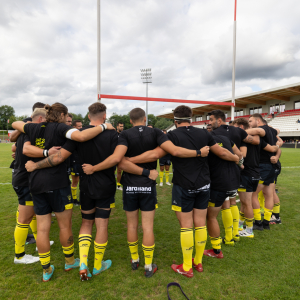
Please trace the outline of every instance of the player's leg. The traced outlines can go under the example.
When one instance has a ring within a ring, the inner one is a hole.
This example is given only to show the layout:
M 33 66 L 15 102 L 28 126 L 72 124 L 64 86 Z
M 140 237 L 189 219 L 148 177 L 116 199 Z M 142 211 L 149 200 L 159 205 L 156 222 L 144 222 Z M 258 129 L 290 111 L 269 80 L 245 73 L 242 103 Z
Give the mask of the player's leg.
M 263 230 L 263 225 L 262 225 L 260 209 L 260 204 L 258 199 L 258 195 L 262 190 L 264 186 L 263 183 L 263 181 L 259 181 L 259 183 L 256 190 L 252 194 L 252 203 L 254 218 L 254 222 L 253 229 L 256 230 Z
M 243 211 L 245 218 L 246 225 L 246 229 L 241 231 L 240 234 L 240 236 L 245 237 L 249 237 L 253 238 L 254 237 L 253 230 L 253 217 L 252 198 L 252 192 L 240 192 L 239 190 L 239 194 L 241 202 L 243 206 Z
M 230 245 L 234 245 L 233 234 L 233 230 L 232 232 L 233 226 L 233 221 L 232 212 L 230 208 L 230 201 L 226 199 L 223 204 L 222 207 L 221 211 L 222 213 L 222 219 L 225 231 L 225 236 L 223 240 L 224 243 Z
M 165 167 L 164 164 L 162 165 L 160 165 L 160 170 L 159 174 L 160 180 L 160 186 L 163 186 L 163 182 L 164 170 Z
M 171 185 L 171 183 L 169 181 L 170 166 L 171 165 L 167 164 L 163 167 L 165 167 L 165 173 L 166 183 L 167 185 Z
M 280 213 L 280 200 L 277 193 L 276 194 L 276 190 L 274 188 L 273 200 L 274 198 L 274 203 L 273 214 L 271 219 L 270 224 L 281 224 Z
M 77 188 L 79 181 L 79 176 L 75 175 L 77 174 L 73 172 L 71 172 L 71 176 L 72 180 L 71 187 L 72 197 L 75 205 L 78 205 L 77 194 Z
M 263 223 L 264 229 L 270 229 L 269 224 L 273 210 L 274 202 L 273 196 L 274 196 L 275 185 L 276 184 L 272 183 L 267 186 L 267 185 L 264 186 L 263 191 L 265 199 L 265 205 L 264 218 Z
M 240 240 L 239 235 L 239 211 L 238 207 L 236 203 L 236 196 L 229 198 L 230 204 L 230 208 L 233 219 L 233 233 L 232 231 L 234 241 L 236 241 L 236 242 Z
M 121 184 L 118 180 L 118 178 L 121 178 L 122 170 L 117 167 L 117 189 L 121 191 L 123 190 Z

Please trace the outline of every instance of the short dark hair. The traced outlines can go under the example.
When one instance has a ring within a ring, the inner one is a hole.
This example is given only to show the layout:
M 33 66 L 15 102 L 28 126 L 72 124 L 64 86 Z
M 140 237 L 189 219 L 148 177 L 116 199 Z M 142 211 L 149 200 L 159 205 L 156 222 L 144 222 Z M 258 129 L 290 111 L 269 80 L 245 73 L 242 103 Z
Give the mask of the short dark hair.
M 207 124 L 206 126 L 213 126 L 211 124 Z
M 173 113 L 175 119 L 177 118 L 181 118 L 181 120 L 176 120 L 177 123 L 180 124 L 184 122 L 189 122 L 190 124 L 191 120 L 190 119 L 192 116 L 193 115 L 192 110 L 190 107 L 183 105 L 179 105 L 181 106 L 176 107 Z M 187 119 L 182 119 L 182 118 L 186 118 Z
M 68 113 L 68 117 L 73 118 L 73 115 L 70 113 Z
M 232 124 L 234 122 L 231 120 L 230 119 L 229 124 Z
M 75 125 L 79 122 L 83 123 L 82 122 L 81 120 L 73 120 L 72 122 L 72 126 L 77 126 Z
M 124 125 L 124 123 L 119 121 L 118 123 L 117 121 L 117 126 L 120 125 Z
M 235 120 L 234 123 L 238 125 L 239 127 L 239 125 L 243 125 L 245 130 L 249 129 L 250 126 L 249 125 L 248 119 L 247 121 L 245 118 L 239 118 Z
M 264 122 L 264 120 L 262 116 L 260 114 L 256 113 L 250 116 L 251 117 L 257 118 L 261 120 L 261 122 Z
M 153 125 L 152 124 L 148 124 L 147 127 L 149 127 L 153 128 Z
M 46 104 L 40 102 L 37 102 L 33 105 L 32 110 L 33 112 L 35 109 L 36 108 L 44 108 Z
M 208 115 L 212 115 L 217 119 L 221 118 L 220 119 L 224 122 L 226 121 L 226 118 L 224 112 L 218 109 L 216 110 L 211 111 Z
M 131 120 L 132 120 L 133 124 L 134 123 L 138 121 L 142 121 L 144 119 L 145 115 L 145 111 L 143 109 L 139 108 L 135 108 L 131 110 L 129 115 Z
M 90 116 L 93 117 L 99 114 L 107 112 L 106 111 L 106 107 L 103 103 L 97 102 L 95 103 L 94 103 L 88 107 L 89 113 Z
M 166 132 L 168 131 L 164 129 L 161 131 Z

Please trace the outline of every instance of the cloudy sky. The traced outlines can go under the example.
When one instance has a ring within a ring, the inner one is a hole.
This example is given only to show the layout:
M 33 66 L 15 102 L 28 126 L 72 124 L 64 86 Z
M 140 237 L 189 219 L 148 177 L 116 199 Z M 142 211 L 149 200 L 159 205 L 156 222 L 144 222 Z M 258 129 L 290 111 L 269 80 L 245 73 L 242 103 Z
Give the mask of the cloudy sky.
M 231 96 L 233 22 L 234 0 L 105 0 L 101 0 L 102 94 L 145 96 L 145 87 L 140 78 L 140 68 L 152 68 L 153 83 L 149 85 L 149 96 L 182 99 L 209 100 L 220 100 Z M 32 103 L 39 101 L 51 104 L 58 101 L 66 104 L 71 112 L 86 114 L 88 105 L 96 101 L 97 89 L 96 83 L 97 75 L 97 0 L 0 0 L 0 105 L 10 105 L 14 107 L 17 115 L 30 114 Z M 300 82 L 300 30 L 299 5 L 297 0 L 276 1 L 272 0 L 258 0 L 244 1 L 238 0 L 237 21 L 237 53 L 236 94 L 240 95 L 269 88 Z M 110 100 L 104 99 L 109 115 L 114 112 L 124 114 L 134 107 L 145 107 L 145 102 Z M 159 103 L 149 102 L 149 113 L 159 114 L 170 111 L 175 106 L 170 103 Z

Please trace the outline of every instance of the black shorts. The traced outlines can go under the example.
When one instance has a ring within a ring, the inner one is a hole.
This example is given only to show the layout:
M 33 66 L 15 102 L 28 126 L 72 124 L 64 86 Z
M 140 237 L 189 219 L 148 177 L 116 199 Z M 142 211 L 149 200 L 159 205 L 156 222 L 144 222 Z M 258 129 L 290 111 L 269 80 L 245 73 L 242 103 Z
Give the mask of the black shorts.
M 75 176 L 79 176 L 81 171 L 81 165 L 79 164 L 73 164 L 73 166 L 71 168 L 71 175 Z
M 218 207 L 222 206 L 228 196 L 230 198 L 234 197 L 237 191 L 238 190 L 226 191 L 218 191 L 211 189 L 210 192 L 210 199 L 208 205 L 210 207 Z
M 277 184 L 277 179 L 281 172 L 281 167 L 278 168 L 278 166 L 275 170 L 275 178 L 274 183 Z
M 34 210 L 37 216 L 38 215 L 44 215 L 48 214 L 52 212 L 62 212 L 65 210 L 72 209 L 73 207 L 73 200 L 71 194 L 71 190 L 70 186 L 67 186 L 67 187 L 50 191 L 45 192 L 40 194 L 32 194 L 33 201 L 34 205 Z
M 126 211 L 134 211 L 138 209 L 142 211 L 154 211 L 157 205 L 157 198 L 156 187 L 155 185 L 150 187 L 135 187 L 127 186 L 123 185 L 123 209 Z
M 196 189 L 192 190 L 185 189 L 179 186 L 180 185 L 173 184 L 172 193 L 172 209 L 173 211 L 184 212 L 191 212 L 194 208 L 199 209 L 207 209 L 210 196 L 210 184 L 207 185 L 201 188 Z
M 258 189 L 257 188 L 259 182 L 259 178 L 252 177 L 243 175 L 241 175 L 240 181 L 240 185 L 238 189 L 239 192 L 254 192 Z
M 31 194 L 28 186 L 23 186 L 21 187 L 13 187 L 18 197 L 19 205 L 28 206 L 33 206 L 33 202 Z
M 271 164 L 261 164 L 259 165 L 260 169 L 260 179 L 259 183 L 264 183 L 262 184 L 268 186 L 273 183 L 274 183 L 275 179 L 275 166 L 274 166 Z
M 161 167 L 162 166 L 169 165 L 170 167 L 171 163 L 171 160 L 167 158 L 163 157 L 159 159 L 159 163 Z
M 88 196 L 85 192 L 81 191 L 80 194 L 81 211 L 82 210 L 87 211 L 92 209 L 96 207 L 101 208 L 111 208 L 115 207 L 115 200 L 114 196 L 109 197 L 104 199 L 93 199 Z

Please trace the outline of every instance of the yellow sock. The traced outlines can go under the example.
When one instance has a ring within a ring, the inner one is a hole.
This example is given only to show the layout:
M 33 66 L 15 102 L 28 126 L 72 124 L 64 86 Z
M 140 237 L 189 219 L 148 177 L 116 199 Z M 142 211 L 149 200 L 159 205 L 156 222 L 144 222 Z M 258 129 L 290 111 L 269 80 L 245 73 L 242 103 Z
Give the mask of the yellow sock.
M 39 253 L 40 262 L 41 262 L 44 273 L 47 273 L 51 271 L 50 262 L 50 251 L 46 253 Z
M 95 252 L 94 267 L 95 269 L 100 270 L 102 266 L 102 262 L 105 251 L 106 250 L 107 242 L 103 244 L 99 244 L 94 241 L 94 254 Z
M 195 227 L 195 245 L 196 251 L 194 259 L 194 262 L 196 265 L 200 263 L 202 264 L 202 259 L 204 250 L 206 245 L 207 237 L 207 230 L 206 226 L 202 227 Z
M 265 200 L 264 196 L 263 191 L 260 191 L 258 195 L 258 200 L 260 204 L 260 208 L 263 209 L 264 207 Z
M 253 227 L 253 223 L 254 219 L 252 217 L 251 219 L 245 218 L 245 222 L 247 227 L 252 228 Z
M 65 247 L 62 246 L 64 255 L 65 255 L 65 263 L 68 264 L 74 264 L 75 260 L 74 255 L 74 242 L 71 246 Z
M 91 244 L 92 236 L 87 234 L 80 234 L 79 237 L 79 248 L 80 262 L 80 266 L 83 262 L 87 267 L 87 262 L 89 250 Z
M 265 208 L 264 213 L 264 220 L 269 221 L 270 221 L 270 219 L 272 214 L 272 210 Z
M 30 227 L 34 236 L 34 237 L 36 241 L 37 233 L 37 224 L 36 217 L 35 215 L 32 219 L 31 224 L 30 222 Z
M 128 242 L 129 250 L 130 248 L 131 257 L 133 261 L 137 261 L 139 260 L 138 247 L 138 240 L 135 242 Z
M 152 246 L 145 246 L 142 244 L 143 251 L 144 253 L 145 261 L 145 265 L 152 265 L 153 257 L 154 252 L 155 244 Z
M 274 213 L 279 214 L 280 212 L 280 202 L 276 203 L 275 202 L 273 209 L 273 213 L 276 214 Z
M 245 221 L 245 217 L 243 212 L 240 211 L 239 215 L 239 219 L 242 223 L 243 222 Z
M 222 209 L 222 219 L 225 231 L 225 238 L 228 242 L 232 240 L 233 234 L 232 227 L 233 229 L 233 221 L 231 209 L 227 208 L 228 209 Z
M 77 187 L 72 187 L 71 185 L 71 191 L 73 200 L 77 200 Z
M 161 184 L 163 181 L 163 179 L 164 171 L 160 171 L 159 174 Z
M 21 258 L 25 255 L 25 248 L 26 240 L 28 233 L 29 224 L 22 224 L 18 222 L 15 228 L 14 236 L 15 242 L 15 254 L 16 258 L 20 259 Z
M 217 250 L 221 250 L 221 237 L 210 237 L 211 243 L 212 244 L 212 248 Z
M 121 186 L 121 183 L 117 182 L 117 186 Z
M 239 210 L 237 206 L 238 205 L 231 205 L 230 207 L 233 219 L 233 236 L 239 235 L 239 229 L 238 231 L 239 225 Z
M 194 245 L 193 228 L 181 228 L 181 245 L 183 256 L 183 268 L 185 271 L 189 271 L 192 267 L 192 257 Z
M 165 174 L 166 182 L 169 182 L 169 175 L 170 171 L 165 171 Z
M 253 209 L 254 219 L 256 221 L 261 221 L 261 216 L 260 209 Z

